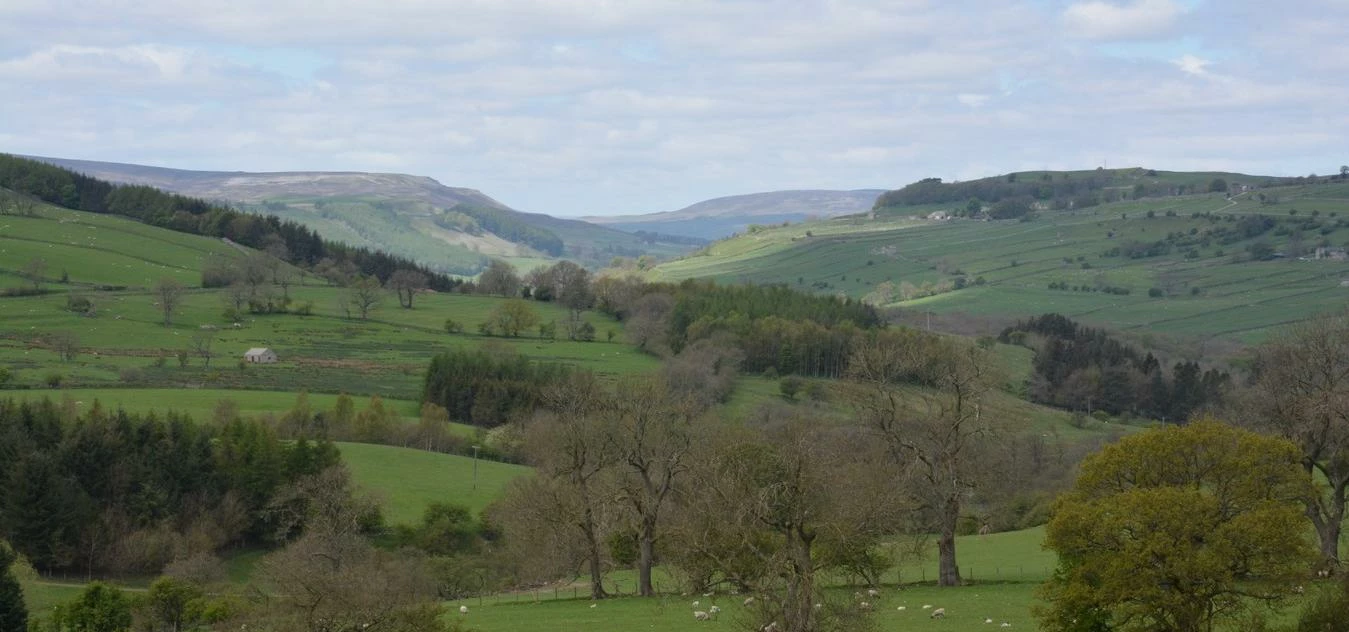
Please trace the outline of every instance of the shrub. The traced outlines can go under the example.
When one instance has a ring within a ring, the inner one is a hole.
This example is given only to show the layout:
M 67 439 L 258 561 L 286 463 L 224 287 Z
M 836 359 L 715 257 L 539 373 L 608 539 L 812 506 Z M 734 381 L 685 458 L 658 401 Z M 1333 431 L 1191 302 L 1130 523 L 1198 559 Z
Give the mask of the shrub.
M 447 333 L 456 334 L 463 332 L 463 324 L 451 318 L 447 318 L 444 323 L 444 328 Z
M 46 376 L 44 380 L 48 387 L 53 388 L 59 388 L 64 380 L 63 376 L 59 373 L 51 373 Z
M 796 396 L 804 386 L 803 382 L 799 377 L 793 376 L 785 376 L 779 382 L 779 390 L 783 397 L 789 400 L 794 400 Z

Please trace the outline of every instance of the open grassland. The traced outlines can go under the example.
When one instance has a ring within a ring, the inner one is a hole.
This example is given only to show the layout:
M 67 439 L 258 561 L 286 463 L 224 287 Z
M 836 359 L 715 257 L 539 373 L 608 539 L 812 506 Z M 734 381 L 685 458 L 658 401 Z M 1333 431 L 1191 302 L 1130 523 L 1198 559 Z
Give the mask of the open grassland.
M 1054 311 L 1097 325 L 1175 335 L 1257 340 L 1274 328 L 1319 312 L 1341 308 L 1349 298 L 1349 289 L 1340 285 L 1349 275 L 1349 261 L 1300 260 L 1295 255 L 1268 261 L 1252 261 L 1246 248 L 1259 242 L 1277 251 L 1302 250 L 1309 259 L 1318 244 L 1342 248 L 1349 240 L 1349 183 L 1270 188 L 1263 203 L 1253 191 L 1228 198 L 1215 194 L 1119 202 L 1075 211 L 1042 211 L 1034 221 L 934 221 L 892 217 L 870 220 L 847 218 L 767 229 L 718 243 L 684 259 L 658 266 L 659 278 L 711 277 L 726 282 L 784 283 L 802 289 L 865 298 L 883 284 L 939 285 L 963 275 L 969 287 L 924 298 L 890 297 L 884 304 L 936 312 L 1012 318 Z M 1222 244 L 1220 238 L 1173 247 L 1165 254 L 1135 258 L 1109 254 L 1112 248 L 1163 241 L 1170 235 L 1203 237 L 1205 232 L 1234 227 L 1238 219 L 1259 214 L 1282 220 L 1273 230 Z M 1318 230 L 1297 230 L 1288 220 L 1307 220 L 1314 212 Z M 1084 288 L 1128 288 L 1128 295 L 1080 290 Z M 1049 289 L 1050 283 L 1065 284 L 1068 289 Z M 1212 213 L 1216 219 L 1194 215 Z
M 127 388 L 81 389 L 69 388 L 18 390 L 3 392 L 4 396 L 30 400 L 46 398 L 59 402 L 67 398 L 74 400 L 79 411 L 85 410 L 96 401 L 106 410 L 122 409 L 134 413 L 154 412 L 160 414 L 170 411 L 185 414 L 198 421 L 210 420 L 222 401 L 232 402 L 234 409 L 244 416 L 267 414 L 279 416 L 296 406 L 298 394 L 294 392 L 214 389 L 152 389 Z M 394 411 L 405 423 L 415 423 L 419 416 L 419 403 L 415 401 L 384 399 L 383 404 L 386 409 Z M 338 395 L 318 393 L 307 396 L 310 409 L 314 411 L 332 411 L 335 407 Z M 468 425 L 451 423 L 451 430 L 462 436 L 472 436 L 478 429 Z M 371 398 L 367 396 L 353 396 L 352 401 L 357 410 L 368 408 Z
M 388 524 L 411 523 L 419 520 L 426 506 L 434 501 L 462 505 L 477 513 L 499 497 L 508 482 L 531 472 L 529 467 L 476 459 L 477 478 L 474 477 L 475 458 L 442 454 L 400 447 L 353 443 L 338 443 L 343 460 L 360 486 L 384 498 L 386 510 L 385 517 Z
M 201 268 L 210 257 L 239 257 L 242 250 L 218 240 L 182 234 L 118 218 L 40 206 L 34 216 L 0 216 L 0 289 L 31 287 L 33 282 L 19 273 L 35 258 L 46 262 L 40 283 L 49 294 L 0 297 L 0 362 L 11 371 L 7 387 L 41 387 L 57 381 L 64 386 L 108 388 L 112 386 L 232 389 L 325 393 L 377 394 L 395 399 L 418 400 L 422 371 L 436 351 L 489 344 L 513 350 L 539 361 L 571 363 L 609 377 L 655 370 L 658 361 L 624 343 L 621 324 L 594 312 L 582 317 L 596 327 L 598 341 L 589 343 L 540 339 L 534 330 L 515 338 L 481 336 L 476 331 L 504 298 L 429 293 L 418 296 L 414 309 L 402 309 L 390 292 L 367 320 L 351 319 L 341 305 L 347 291 L 308 277 L 289 289 L 292 314 L 247 315 L 238 321 L 225 318 L 224 290 L 199 288 Z M 167 276 L 190 288 L 166 328 L 156 296 L 147 288 Z M 282 361 L 271 366 L 241 366 L 242 353 L 250 347 L 273 347 Z M 543 322 L 565 320 L 567 311 L 550 303 L 530 303 Z M 72 336 L 78 349 L 74 359 L 63 362 L 52 340 Z M 90 299 L 95 307 L 91 315 L 78 314 L 66 308 L 73 293 Z M 209 338 L 211 361 L 194 352 L 194 337 Z M 447 318 L 459 323 L 463 332 L 451 334 L 444 331 Z

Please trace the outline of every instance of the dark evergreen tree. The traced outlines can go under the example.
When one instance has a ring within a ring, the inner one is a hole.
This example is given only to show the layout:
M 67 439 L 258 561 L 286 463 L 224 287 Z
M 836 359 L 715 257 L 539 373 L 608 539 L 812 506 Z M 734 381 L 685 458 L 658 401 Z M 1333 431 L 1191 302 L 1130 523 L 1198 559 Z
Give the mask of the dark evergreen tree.
M 13 566 L 17 559 L 17 555 L 5 542 L 0 542 L 0 632 L 27 632 L 27 612 L 22 589 L 13 571 Z

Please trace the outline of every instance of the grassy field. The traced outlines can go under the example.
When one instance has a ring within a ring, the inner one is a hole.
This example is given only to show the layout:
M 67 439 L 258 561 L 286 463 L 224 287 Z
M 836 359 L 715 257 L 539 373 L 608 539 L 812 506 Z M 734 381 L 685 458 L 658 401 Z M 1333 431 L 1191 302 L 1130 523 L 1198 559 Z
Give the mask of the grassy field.
M 598 340 L 590 343 L 544 340 L 531 330 L 518 338 L 481 336 L 476 329 L 504 299 L 490 297 L 427 293 L 417 298 L 414 309 L 402 309 L 390 293 L 367 320 L 349 319 L 340 306 L 345 291 L 308 278 L 290 289 L 292 314 L 249 315 L 236 322 L 224 317 L 223 290 L 200 289 L 200 268 L 210 257 L 240 257 L 238 249 L 218 240 L 172 232 L 123 219 L 42 206 L 34 217 L 7 215 L 0 218 L 0 289 L 31 287 L 34 282 L 19 275 L 35 258 L 46 262 L 40 283 L 49 294 L 0 297 L 0 361 L 11 373 L 6 387 L 43 387 L 53 382 L 82 388 L 151 387 L 254 390 L 325 393 L 377 394 L 395 399 L 419 399 L 421 374 L 433 353 L 452 348 L 498 345 L 540 361 L 571 363 L 610 376 L 653 371 L 658 361 L 622 342 L 622 324 L 592 311 L 582 317 L 596 327 Z M 155 297 L 146 289 L 163 277 L 172 277 L 190 288 L 167 328 Z M 269 366 L 243 366 L 240 359 L 245 349 L 262 346 L 276 349 L 282 362 Z M 52 342 L 57 335 L 74 337 L 78 350 L 73 360 L 62 361 Z M 543 322 L 565 320 L 567 311 L 549 303 L 530 303 Z M 66 309 L 71 295 L 87 297 L 96 306 L 92 316 Z M 210 363 L 190 350 L 198 336 L 210 339 Z M 464 333 L 445 333 L 446 319 L 458 321 Z
M 767 229 L 714 244 L 696 254 L 656 267 L 658 277 L 668 279 L 707 277 L 729 282 L 783 283 L 804 289 L 859 298 L 870 297 L 881 283 L 937 284 L 964 276 L 971 286 L 924 298 L 880 300 L 887 306 L 1011 319 L 1053 310 L 1087 322 L 1119 329 L 1248 341 L 1259 340 L 1273 328 L 1345 305 L 1349 295 L 1341 280 L 1349 277 L 1349 261 L 1303 260 L 1293 256 L 1267 261 L 1250 261 L 1246 248 L 1259 241 L 1280 252 L 1299 247 L 1309 254 L 1316 245 L 1345 246 L 1349 239 L 1349 183 L 1278 187 L 1262 202 L 1253 191 L 1228 198 L 1215 194 L 1118 202 L 1074 211 L 1042 211 L 1034 221 L 934 221 L 909 217 L 846 218 Z M 1260 214 L 1284 221 L 1260 236 L 1222 244 L 1216 233 L 1207 243 L 1179 246 L 1164 255 L 1136 258 L 1108 255 L 1112 248 L 1167 239 L 1168 234 L 1203 237 L 1205 232 L 1232 228 L 1238 218 Z M 1052 282 L 1074 287 L 1127 287 L 1127 295 L 1048 288 Z M 1291 228 L 1290 219 L 1306 220 L 1314 214 L 1320 228 L 1312 232 Z M 1192 216 L 1211 212 L 1222 219 Z M 928 207 L 915 207 L 914 214 L 926 213 Z
M 447 502 L 462 505 L 477 513 L 499 496 L 507 483 L 515 478 L 529 474 L 531 469 L 527 467 L 478 459 L 476 483 L 474 475 L 475 461 L 472 457 L 447 455 L 400 447 L 352 443 L 338 443 L 343 460 L 362 487 L 384 498 L 386 510 L 385 517 L 389 524 L 414 522 L 420 518 L 425 507 L 432 502 Z

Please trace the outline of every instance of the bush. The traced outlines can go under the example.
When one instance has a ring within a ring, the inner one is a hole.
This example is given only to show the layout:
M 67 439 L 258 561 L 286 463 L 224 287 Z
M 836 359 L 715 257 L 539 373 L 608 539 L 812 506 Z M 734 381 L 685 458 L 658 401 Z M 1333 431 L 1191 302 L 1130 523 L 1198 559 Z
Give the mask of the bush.
M 1345 617 L 1344 613 L 1349 610 L 1349 583 L 1343 582 L 1337 585 L 1323 589 L 1316 597 L 1307 604 L 1298 620 L 1296 632 L 1349 632 L 1349 617 Z
M 794 400 L 796 396 L 803 388 L 804 384 L 800 377 L 793 376 L 785 376 L 779 382 L 779 390 L 783 397 L 789 400 Z
M 64 380 L 63 376 L 59 373 L 51 373 L 46 376 L 44 380 L 48 387 L 53 388 L 59 388 Z
M 1154 287 L 1149 289 L 1148 294 L 1149 298 L 1160 298 L 1165 296 L 1165 291 L 1160 288 Z
M 447 318 L 444 323 L 444 329 L 447 333 L 454 334 L 462 333 L 463 329 L 463 324 L 451 318 Z

